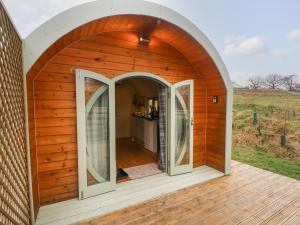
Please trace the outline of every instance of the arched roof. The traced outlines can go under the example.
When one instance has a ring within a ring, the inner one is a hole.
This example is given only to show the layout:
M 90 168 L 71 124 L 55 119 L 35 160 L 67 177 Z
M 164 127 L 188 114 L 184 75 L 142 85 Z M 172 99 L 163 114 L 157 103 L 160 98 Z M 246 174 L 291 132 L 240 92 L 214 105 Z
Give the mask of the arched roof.
M 195 68 L 197 63 L 201 61 L 201 68 L 198 72 L 207 74 L 212 72 L 205 71 L 205 65 L 209 66 L 214 64 L 224 83 L 227 91 L 231 92 L 232 88 L 231 81 L 225 66 L 221 58 L 216 50 L 206 36 L 190 21 L 176 12 L 166 7 L 157 4 L 139 0 L 99 0 L 80 5 L 65 11 L 54 17 L 42 25 L 25 38 L 23 47 L 24 49 L 24 74 L 28 74 L 33 65 L 44 57 L 46 52 L 49 55 L 48 51 L 50 46 L 54 45 L 57 40 L 62 39 L 64 36 L 77 28 L 94 21 L 98 21 L 102 18 L 106 19 L 114 16 L 127 15 L 132 15 L 125 24 L 122 22 L 124 18 L 120 20 L 110 27 L 103 25 L 101 30 L 121 30 L 126 28 L 136 30 L 140 28 L 142 23 L 148 21 L 141 21 L 137 18 L 137 24 L 131 22 L 135 19 L 133 15 L 142 15 L 161 19 L 170 23 L 162 23 L 159 28 L 155 31 L 153 35 L 164 41 L 168 42 L 175 47 L 185 55 Z M 203 55 L 198 57 L 195 51 L 195 47 L 191 43 L 191 38 L 197 41 L 201 45 L 202 54 L 204 50 L 210 59 L 203 59 Z M 182 40 L 183 32 L 191 36 Z M 63 40 L 63 45 L 67 45 L 66 40 Z M 99 28 L 90 28 L 96 31 Z M 166 32 L 168 25 L 170 29 Z M 149 19 L 148 23 L 153 22 Z M 177 36 L 177 38 L 172 37 Z
M 55 55 L 68 46 L 77 41 L 96 34 L 113 31 L 132 31 L 138 33 L 142 33 L 152 27 L 149 37 L 153 37 L 167 43 L 176 49 L 188 60 L 195 72 L 205 80 L 205 84 L 207 88 L 207 96 L 211 97 L 217 95 L 226 96 L 226 117 L 225 150 L 225 174 L 230 173 L 232 118 L 232 100 L 233 90 L 230 78 L 226 68 L 220 56 L 212 44 L 204 34 L 190 21 L 176 12 L 166 7 L 157 4 L 139 0 L 99 0 L 80 5 L 63 12 L 54 17 L 42 25 L 25 38 L 23 45 L 24 73 L 27 77 L 27 82 L 31 82 Z

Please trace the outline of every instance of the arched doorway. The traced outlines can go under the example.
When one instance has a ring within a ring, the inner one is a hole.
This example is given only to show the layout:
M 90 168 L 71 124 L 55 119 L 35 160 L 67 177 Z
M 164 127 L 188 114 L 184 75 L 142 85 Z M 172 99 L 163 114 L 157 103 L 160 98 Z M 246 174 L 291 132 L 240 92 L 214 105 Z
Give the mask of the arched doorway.
M 157 169 L 172 175 L 191 172 L 193 165 L 193 80 L 186 80 L 172 85 L 155 75 L 141 72 L 124 74 L 112 79 L 90 71 L 77 69 L 76 74 L 77 128 L 79 183 L 79 198 L 81 199 L 114 190 L 116 189 L 118 169 L 125 170 L 121 166 L 128 167 L 126 171 L 132 171 L 131 179 L 134 179 L 134 170 L 136 165 L 140 166 L 148 163 L 157 165 Z M 134 110 L 130 110 L 125 119 L 127 123 L 118 127 L 118 132 L 128 126 L 130 131 L 123 137 L 132 139 L 122 143 L 119 139 L 125 134 L 116 135 L 116 121 L 120 120 L 118 113 L 124 113 L 125 108 L 116 114 L 116 88 L 121 82 L 133 85 L 137 89 L 141 89 L 143 93 L 138 96 L 138 92 L 130 94 L 128 90 L 118 97 L 129 108 L 131 104 L 135 106 Z M 139 174 L 144 168 L 144 175 L 135 176 L 137 178 L 156 174 L 152 167 L 149 171 L 148 167 L 139 167 Z M 116 150 L 116 141 L 120 146 Z M 152 155 L 152 161 L 146 158 Z M 116 154 L 123 155 L 123 157 L 116 157 Z M 126 93 L 130 95 L 126 99 Z

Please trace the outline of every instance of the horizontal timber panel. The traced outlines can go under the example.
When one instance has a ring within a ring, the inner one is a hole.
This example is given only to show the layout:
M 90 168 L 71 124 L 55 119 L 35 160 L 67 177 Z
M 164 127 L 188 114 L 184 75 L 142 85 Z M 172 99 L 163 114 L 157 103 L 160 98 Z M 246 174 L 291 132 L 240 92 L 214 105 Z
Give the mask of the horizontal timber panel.
M 47 82 L 41 81 L 35 81 L 35 90 L 38 91 L 62 91 L 66 92 L 69 91 L 74 92 L 76 88 L 75 85 L 75 83 L 68 83 L 60 82 L 62 83 L 57 82 L 53 82 L 45 81 Z
M 225 126 L 216 128 L 211 128 L 211 126 L 207 126 L 207 133 L 222 134 L 226 133 L 225 132 L 226 127 Z M 222 136 L 224 136 L 223 134 Z
M 222 171 L 223 169 L 224 171 L 225 163 L 225 155 L 220 154 L 220 153 L 217 154 L 213 153 L 209 148 L 208 151 L 206 155 L 206 161 L 207 165 L 212 166 L 212 165 L 217 168 L 217 169 Z
M 61 169 L 69 168 L 73 168 L 77 166 L 77 159 L 69 159 L 71 160 L 61 161 L 47 163 L 39 164 L 39 172 L 51 171 Z M 40 177 L 39 179 L 41 179 Z
M 78 185 L 76 184 L 70 184 L 66 185 L 62 185 L 58 187 L 48 188 L 50 189 L 44 189 L 44 190 L 40 192 L 40 197 L 43 199 L 48 199 L 50 195 L 51 196 L 56 196 L 58 194 L 62 194 L 72 192 L 78 192 Z
M 76 135 L 59 135 L 55 136 L 50 136 L 36 137 L 37 143 L 38 146 L 45 145 L 59 144 L 64 143 L 73 143 L 77 141 L 77 139 Z
M 52 195 L 53 196 L 48 196 L 41 198 L 40 199 L 41 205 L 46 205 L 62 201 L 67 200 L 69 199 L 78 197 L 78 189 L 77 191 L 64 193 L 60 194 Z
M 41 81 L 46 82 L 44 81 L 55 82 L 74 83 L 75 81 L 75 76 L 71 73 L 57 73 L 45 72 L 41 72 L 37 78 L 34 80 L 39 81 Z
M 46 179 L 42 178 L 40 180 L 40 187 L 43 189 L 47 189 L 55 187 L 57 187 L 65 185 L 77 183 L 73 181 L 77 181 L 77 175 L 74 176 L 71 176 L 55 178 L 51 178 L 51 177 Z
M 224 134 L 223 132 L 217 134 L 213 132 L 207 132 L 206 135 L 206 141 L 207 145 L 208 143 L 215 144 L 213 143 L 218 144 L 224 143 L 225 139 Z
M 221 89 L 215 88 L 217 89 L 207 89 L 208 96 L 213 96 L 217 95 L 218 96 L 222 96 L 226 95 L 226 91 L 225 89 Z
M 76 126 L 76 118 L 72 117 L 68 118 L 44 118 L 36 119 L 36 126 L 37 128 L 46 127 L 50 127 L 63 126 L 61 127 L 68 126 L 72 126 L 72 125 Z
M 63 73 L 70 73 L 75 74 L 75 69 L 79 69 L 78 68 L 89 70 L 100 74 L 104 74 L 108 77 L 111 78 L 117 75 L 122 74 L 127 72 L 129 71 L 123 71 L 112 69 L 96 68 L 84 66 L 70 65 L 68 65 L 51 63 L 44 68 L 44 71 L 48 72 Z
M 67 176 L 73 176 L 78 174 L 77 165 L 76 167 L 72 167 L 64 169 L 61 169 L 49 171 L 39 172 L 39 175 L 41 179 L 46 179 L 50 177 L 53 178 L 57 178 Z
M 38 163 L 44 163 L 60 161 L 72 159 L 76 159 L 77 157 L 77 151 L 67 151 L 69 152 L 55 153 L 47 154 L 43 154 L 38 156 Z
M 206 147 L 210 150 L 210 152 L 217 154 L 224 155 L 225 150 L 225 146 L 219 145 L 214 145 L 210 143 L 207 143 Z
M 121 71 L 131 72 L 132 71 L 146 71 L 151 73 L 164 75 L 167 76 L 174 76 L 179 77 L 190 78 L 195 76 L 193 72 L 191 71 L 182 71 L 167 67 L 163 68 L 146 66 L 135 64 L 126 64 L 119 62 L 115 62 L 99 61 L 92 59 L 64 56 L 56 56 L 51 62 L 55 64 L 68 65 L 80 67 L 87 67 L 100 69 L 107 70 L 114 68 L 114 70 Z M 151 65 L 151 62 L 149 62 L 149 65 Z
M 51 63 L 45 67 L 44 70 L 50 72 L 70 73 L 74 73 L 75 69 L 79 68 L 89 70 L 106 76 L 110 78 L 123 74 L 130 72 L 150 72 L 152 71 L 144 70 L 136 70 L 120 71 L 122 70 L 111 69 L 99 68 L 83 66 L 73 65 L 68 65 Z M 172 75 L 170 72 L 168 75 L 166 71 L 164 74 L 158 74 L 156 75 L 161 75 L 161 77 L 165 79 L 171 83 L 174 83 L 187 79 L 187 77 L 184 77 L 183 74 L 178 74 Z
M 76 115 L 76 110 L 75 108 L 73 109 L 36 109 L 35 117 L 38 118 L 54 118 L 52 117 L 58 118 L 71 117 L 75 117 Z
M 108 62 L 117 63 L 121 62 L 125 64 L 130 65 L 149 66 L 149 67 L 165 69 L 167 68 L 171 70 L 176 70 L 178 71 L 192 73 L 190 66 L 183 63 L 180 64 L 176 63 L 167 62 L 151 60 L 147 59 L 128 57 L 129 56 L 116 55 L 88 50 L 79 49 L 71 48 L 67 48 L 58 54 L 61 56 L 77 57 L 80 58 L 93 60 L 95 62 Z
M 62 135 L 69 134 L 73 134 L 75 135 L 77 133 L 76 128 L 76 126 L 61 126 L 53 127 L 54 126 L 50 127 L 36 128 L 36 135 L 40 137 L 45 136 Z
M 219 119 L 224 120 L 226 118 L 226 114 L 225 114 L 221 112 L 215 113 L 210 113 L 208 110 L 208 113 L 207 118 L 210 119 L 212 120 L 210 121 L 219 120 L 217 119 L 221 120 Z
M 76 151 L 77 149 L 77 143 L 73 142 L 75 143 L 69 143 L 53 144 L 49 145 L 39 146 L 39 150 L 38 152 L 39 156 L 41 154 L 58 153 L 61 152 Z
M 46 99 L 53 100 L 74 100 L 76 99 L 76 95 L 75 91 L 73 92 L 68 92 L 50 91 L 36 91 L 35 94 L 35 99 L 39 99 L 46 100 Z
M 207 110 L 210 115 L 210 113 L 221 114 L 225 114 L 226 116 L 226 108 L 221 106 L 222 107 L 212 106 L 207 106 Z
M 206 80 L 206 85 L 209 86 L 219 86 L 225 88 L 224 86 L 224 82 L 223 79 L 209 79 L 211 80 Z
M 52 100 L 46 99 L 48 100 L 36 100 L 35 103 L 35 107 L 38 109 L 65 109 L 76 108 L 76 101 L 64 100 Z

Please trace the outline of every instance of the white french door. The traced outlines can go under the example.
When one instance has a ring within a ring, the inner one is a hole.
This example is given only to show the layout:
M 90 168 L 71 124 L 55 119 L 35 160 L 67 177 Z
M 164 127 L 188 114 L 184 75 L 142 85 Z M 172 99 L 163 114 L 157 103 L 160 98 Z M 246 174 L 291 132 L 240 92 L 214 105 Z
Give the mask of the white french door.
M 177 83 L 171 86 L 171 91 L 170 95 L 171 99 L 170 122 L 170 142 L 169 161 L 170 175 L 175 175 L 190 172 L 192 172 L 193 166 L 193 80 L 186 80 Z
M 78 153 L 78 167 L 79 189 L 79 199 L 83 199 L 92 196 L 115 190 L 116 186 L 115 136 L 115 85 L 112 80 L 98 74 L 89 71 L 78 69 L 76 72 L 76 94 L 77 116 L 77 131 Z

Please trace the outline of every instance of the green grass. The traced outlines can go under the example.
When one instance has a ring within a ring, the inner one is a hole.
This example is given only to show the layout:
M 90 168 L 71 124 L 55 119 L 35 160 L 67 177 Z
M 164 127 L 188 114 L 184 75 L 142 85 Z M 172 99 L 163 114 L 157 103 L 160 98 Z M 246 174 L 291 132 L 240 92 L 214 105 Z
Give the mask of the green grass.
M 279 90 L 269 90 L 263 89 L 259 90 L 239 89 L 234 89 L 234 96 L 233 121 L 233 159 L 267 170 L 294 178 L 300 180 L 300 93 L 291 92 Z M 286 146 L 280 146 L 280 139 L 285 126 L 286 136 Z M 258 121 L 257 125 L 253 125 L 253 114 L 255 111 L 257 115 Z M 260 134 L 258 131 L 258 123 L 260 130 Z M 286 126 L 285 124 L 286 117 Z
M 241 147 L 234 147 L 232 153 L 232 157 L 233 159 L 247 164 L 267 170 L 276 173 L 300 180 L 300 161 L 286 160 L 288 159 L 279 158 L 275 155 L 269 152 L 265 152 L 264 150 L 256 149 L 248 149 Z

